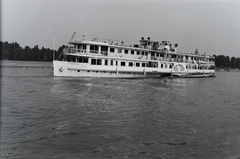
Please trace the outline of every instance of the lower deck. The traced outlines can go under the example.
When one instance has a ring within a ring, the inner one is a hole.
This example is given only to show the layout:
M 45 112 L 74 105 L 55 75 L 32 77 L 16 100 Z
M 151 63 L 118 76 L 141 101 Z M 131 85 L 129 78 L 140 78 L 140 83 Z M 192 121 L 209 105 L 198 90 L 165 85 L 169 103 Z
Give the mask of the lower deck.
M 158 77 L 175 75 L 179 74 L 183 75 L 189 74 L 187 75 L 194 74 L 200 76 L 204 76 L 213 75 L 215 71 L 214 70 L 196 69 L 192 69 L 187 67 L 185 63 L 166 63 L 166 66 L 172 66 L 170 67 L 143 67 L 121 66 L 116 66 L 96 65 L 92 65 L 84 63 L 80 63 L 64 61 L 53 61 L 54 72 L 54 76 L 78 77 L 104 77 L 125 78 L 139 78 L 144 77 L 142 78 L 152 77 L 156 78 Z

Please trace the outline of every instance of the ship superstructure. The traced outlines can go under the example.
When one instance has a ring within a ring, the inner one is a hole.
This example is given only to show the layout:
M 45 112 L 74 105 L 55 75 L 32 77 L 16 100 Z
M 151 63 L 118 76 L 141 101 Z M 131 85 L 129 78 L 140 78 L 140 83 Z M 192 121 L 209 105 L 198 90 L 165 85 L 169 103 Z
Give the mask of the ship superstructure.
M 214 57 L 196 52 L 195 53 L 179 52 L 177 50 L 178 44 L 173 45 L 168 41 L 154 41 L 149 38 L 145 38 L 141 37 L 139 45 L 127 46 L 122 42 L 120 44 L 113 41 L 100 41 L 96 38 L 89 41 L 84 39 L 82 40 L 75 40 L 71 39 L 68 46 L 63 50 L 62 60 L 53 60 L 54 76 L 86 77 L 107 77 L 128 78 L 151 77 L 173 76 L 186 77 L 205 77 L 214 76 L 215 70 L 215 66 Z

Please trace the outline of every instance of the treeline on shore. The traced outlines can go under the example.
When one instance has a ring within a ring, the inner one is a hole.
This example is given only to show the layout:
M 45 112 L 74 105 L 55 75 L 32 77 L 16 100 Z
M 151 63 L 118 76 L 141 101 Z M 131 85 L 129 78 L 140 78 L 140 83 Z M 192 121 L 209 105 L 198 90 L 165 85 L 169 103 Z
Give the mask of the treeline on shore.
M 23 48 L 16 42 L 11 43 L 5 42 L 0 42 L 1 53 L 0 60 L 7 60 L 5 59 L 11 60 L 30 61 L 52 61 L 53 59 L 53 50 L 51 49 L 42 47 L 41 50 L 37 45 L 32 48 L 28 47 L 30 46 L 26 46 Z M 215 63 L 217 68 L 239 68 L 240 70 L 240 58 L 232 57 L 221 55 L 214 55 L 215 57 Z M 55 51 L 55 59 L 59 57 L 65 47 L 65 45 L 62 45 L 62 46 L 58 48 L 59 49 Z
M 224 68 L 222 69 L 230 68 L 234 68 L 232 69 L 236 68 L 240 69 L 240 58 L 232 57 L 230 58 L 229 56 L 219 55 L 218 56 L 214 55 L 215 57 L 215 64 L 217 68 Z
M 43 48 L 45 47 L 39 48 L 37 44 L 32 48 L 28 47 L 30 46 L 26 46 L 23 48 L 16 42 L 10 43 L 6 42 L 0 42 L 1 53 L 0 60 L 10 60 L 29 61 L 52 61 L 53 59 L 53 50 L 48 48 Z M 55 60 L 60 55 L 65 47 L 64 45 L 60 47 L 59 46 L 58 50 L 55 50 Z

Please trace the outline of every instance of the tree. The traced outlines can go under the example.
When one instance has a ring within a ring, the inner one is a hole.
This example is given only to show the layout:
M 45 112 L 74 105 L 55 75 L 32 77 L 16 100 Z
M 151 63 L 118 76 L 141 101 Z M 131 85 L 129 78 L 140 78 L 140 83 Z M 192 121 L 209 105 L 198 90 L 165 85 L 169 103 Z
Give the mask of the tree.
M 225 67 L 230 67 L 230 60 L 229 56 L 226 56 L 225 59 Z
M 240 59 L 239 56 L 236 60 L 236 67 L 240 69 Z
M 43 46 L 42 49 L 41 48 L 39 52 L 40 56 L 40 61 L 45 61 L 45 48 Z
M 226 63 L 225 56 L 223 55 L 219 55 L 217 58 L 217 67 L 223 68 L 226 67 Z
M 231 60 L 230 64 L 231 62 L 231 68 L 237 68 L 237 64 L 236 66 L 237 62 L 236 64 L 236 58 L 234 57 L 232 57 Z
M 60 47 L 59 48 L 56 54 L 56 59 L 59 59 L 57 58 L 62 59 L 63 56 L 62 55 L 63 51 L 66 46 L 64 45 L 63 45 Z
M 30 49 L 29 54 L 29 60 L 31 61 L 35 61 L 35 53 L 33 49 Z
M 31 48 L 27 46 L 26 45 L 24 49 L 25 55 L 23 59 L 26 61 L 29 61 L 30 60 L 30 56 Z
M 52 61 L 53 59 L 53 50 L 46 48 L 42 47 L 40 50 L 37 44 L 32 48 L 31 49 L 28 45 L 23 48 L 16 42 L 11 43 L 5 42 L 1 42 L 0 40 L 0 49 L 1 53 L 0 58 L 2 60 L 10 59 L 8 60 L 15 60 L 34 61 Z M 213 55 L 215 59 L 215 63 L 216 67 L 222 68 L 226 68 L 230 67 L 233 68 L 239 68 L 240 70 L 240 58 L 233 57 L 229 58 L 229 56 L 219 55 L 217 55 L 219 56 Z M 58 59 L 62 59 L 62 53 L 64 49 L 67 46 L 63 45 L 55 52 L 55 59 L 60 58 Z M 154 43 L 154 45 L 158 46 L 158 43 Z M 143 36 L 141 40 L 144 40 Z M 175 44 L 175 47 L 177 47 L 177 44 Z
M 34 53 L 35 57 L 35 61 L 40 61 L 40 52 L 38 46 L 39 45 L 35 45 L 33 49 L 32 49 Z

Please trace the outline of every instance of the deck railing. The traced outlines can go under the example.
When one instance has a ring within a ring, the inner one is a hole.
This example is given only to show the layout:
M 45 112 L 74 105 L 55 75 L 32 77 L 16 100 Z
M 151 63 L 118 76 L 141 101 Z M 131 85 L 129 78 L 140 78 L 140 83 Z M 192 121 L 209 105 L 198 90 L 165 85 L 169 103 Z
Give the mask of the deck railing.
M 87 53 L 86 49 L 82 49 L 72 48 L 66 48 L 65 51 L 67 53 L 74 53 L 72 54 L 79 53 Z M 109 55 L 108 54 L 108 51 L 101 51 L 100 53 L 105 56 Z M 90 50 L 89 53 L 98 54 L 98 50 Z
M 188 59 L 174 58 L 169 58 L 159 57 L 151 56 L 150 59 L 151 60 L 163 61 L 170 62 L 181 62 L 190 63 L 188 64 L 194 63 L 193 60 Z M 70 53 L 74 54 L 79 53 L 87 53 L 86 49 L 69 48 L 68 48 L 65 48 L 64 51 L 66 53 Z M 106 56 L 108 55 L 108 51 L 101 51 L 100 53 L 101 55 Z M 90 50 L 89 53 L 98 54 L 98 50 Z M 210 61 L 206 63 L 209 65 L 213 65 L 216 63 L 214 62 Z M 148 58 L 144 56 L 140 58 L 143 59 L 148 60 Z
M 86 49 L 82 49 L 72 48 L 66 48 L 65 51 L 67 53 L 86 53 Z
M 97 54 L 98 52 L 98 50 L 91 50 L 88 52 Z

